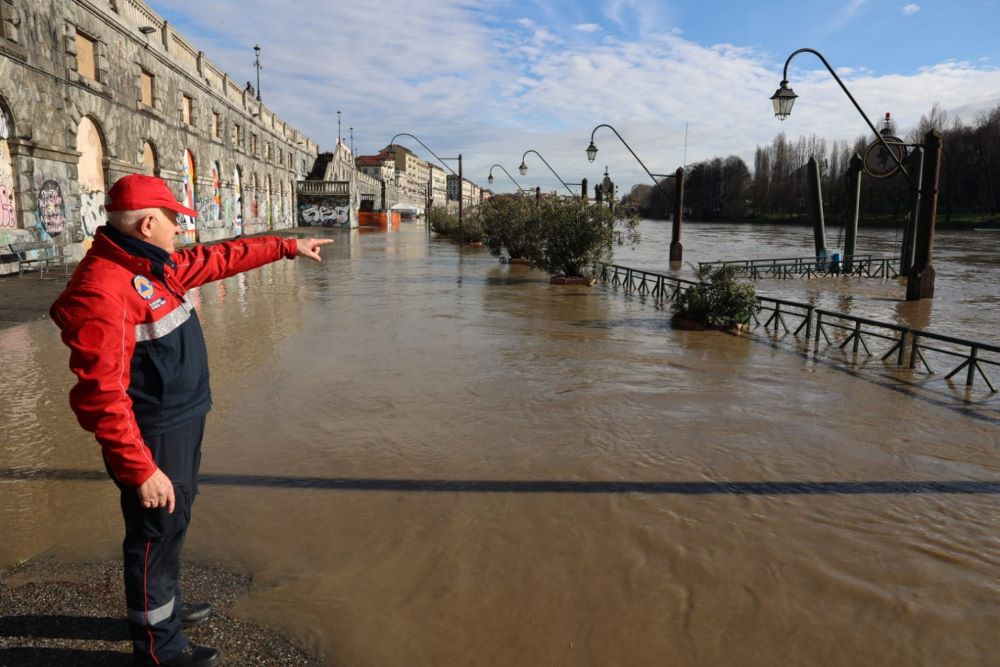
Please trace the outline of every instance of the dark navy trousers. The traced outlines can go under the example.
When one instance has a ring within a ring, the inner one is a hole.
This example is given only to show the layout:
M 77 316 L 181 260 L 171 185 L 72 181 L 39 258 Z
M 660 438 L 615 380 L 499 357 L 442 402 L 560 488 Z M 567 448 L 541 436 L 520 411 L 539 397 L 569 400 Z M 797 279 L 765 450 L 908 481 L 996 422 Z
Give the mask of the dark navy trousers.
M 173 483 L 175 495 L 175 510 L 169 514 L 166 508 L 145 509 L 141 506 L 136 489 L 119 485 L 121 507 L 125 524 L 125 537 L 123 542 L 124 574 L 129 629 L 135 655 L 143 657 L 156 664 L 172 660 L 190 643 L 181 629 L 180 611 L 182 600 L 179 578 L 180 556 L 197 490 L 197 481 L 206 416 L 201 416 L 165 433 L 143 436 L 158 467 Z

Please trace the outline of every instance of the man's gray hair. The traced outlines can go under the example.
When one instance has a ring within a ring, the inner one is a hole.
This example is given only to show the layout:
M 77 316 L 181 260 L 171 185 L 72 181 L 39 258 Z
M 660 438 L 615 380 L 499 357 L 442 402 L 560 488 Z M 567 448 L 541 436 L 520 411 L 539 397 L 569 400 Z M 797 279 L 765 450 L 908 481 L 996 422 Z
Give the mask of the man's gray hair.
M 108 223 L 120 231 L 127 231 L 134 226 L 145 217 L 156 214 L 160 208 L 146 208 L 142 209 L 123 211 L 112 211 L 108 212 Z

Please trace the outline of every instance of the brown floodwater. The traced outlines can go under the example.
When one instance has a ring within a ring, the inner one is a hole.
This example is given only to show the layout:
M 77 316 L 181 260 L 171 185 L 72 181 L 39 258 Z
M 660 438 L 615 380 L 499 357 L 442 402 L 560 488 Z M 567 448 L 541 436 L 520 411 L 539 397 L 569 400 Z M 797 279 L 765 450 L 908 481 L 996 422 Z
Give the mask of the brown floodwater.
M 253 591 L 236 608 L 241 617 L 277 628 L 341 665 L 362 667 L 468 665 L 994 665 L 1000 650 L 1000 397 L 973 415 L 953 402 L 897 390 L 879 374 L 829 362 L 758 334 L 742 336 L 672 330 L 667 311 L 607 288 L 550 287 L 544 274 L 432 239 L 418 226 L 395 233 L 325 232 L 336 239 L 323 264 L 284 262 L 201 288 L 196 295 L 209 348 L 215 403 L 206 435 L 201 491 L 185 556 L 228 563 L 254 575 Z M 41 554 L 70 558 L 116 557 L 121 535 L 116 490 L 103 476 L 98 447 L 69 414 L 67 355 L 51 322 L 41 320 L 0 331 L 0 567 Z M 1000 237 L 939 234 L 938 300 L 913 307 L 902 303 L 901 281 L 768 281 L 757 286 L 765 294 L 823 304 L 888 321 L 918 316 L 926 328 L 997 342 Z M 690 224 L 685 233 L 685 254 L 690 261 L 809 254 L 810 229 Z M 646 222 L 644 245 L 619 254 L 619 262 L 664 272 L 669 226 Z M 892 248 L 892 231 L 861 237 Z

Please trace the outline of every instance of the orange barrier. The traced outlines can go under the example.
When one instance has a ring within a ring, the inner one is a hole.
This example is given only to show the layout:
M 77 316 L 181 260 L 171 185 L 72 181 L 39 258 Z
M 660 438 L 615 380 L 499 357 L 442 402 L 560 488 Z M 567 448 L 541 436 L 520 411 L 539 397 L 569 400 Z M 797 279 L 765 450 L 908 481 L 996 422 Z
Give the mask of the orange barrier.
M 397 212 L 358 212 L 359 226 L 372 227 L 379 227 L 394 230 L 398 229 L 401 221 L 401 215 Z

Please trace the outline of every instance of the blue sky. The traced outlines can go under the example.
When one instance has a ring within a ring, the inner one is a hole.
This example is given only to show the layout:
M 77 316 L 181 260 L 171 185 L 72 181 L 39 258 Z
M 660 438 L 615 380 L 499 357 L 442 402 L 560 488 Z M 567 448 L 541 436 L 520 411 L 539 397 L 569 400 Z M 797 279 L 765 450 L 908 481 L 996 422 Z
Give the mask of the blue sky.
M 595 180 L 606 164 L 623 189 L 647 178 L 625 148 L 606 129 L 597 134 L 598 161 L 590 166 L 584 154 L 593 127 L 603 122 L 614 125 L 653 172 L 671 172 L 684 161 L 685 127 L 688 134 L 686 163 L 736 153 L 752 164 L 753 149 L 783 131 L 791 137 L 816 133 L 830 140 L 851 140 L 867 131 L 863 121 L 817 59 L 806 53 L 794 59 L 789 80 L 800 97 L 791 118 L 782 123 L 774 119 L 768 99 L 777 86 L 786 56 L 800 46 L 823 52 L 873 120 L 890 110 L 904 133 L 938 102 L 954 118 L 969 122 L 1000 103 L 1000 0 L 915 1 L 851 0 L 813 2 L 624 0 L 519 0 L 488 2 L 465 0 L 295 1 L 249 0 L 153 0 L 149 3 L 212 61 L 238 80 L 253 80 L 253 44 L 262 46 L 262 95 L 266 105 L 327 149 L 337 141 L 337 109 L 342 111 L 343 136 L 353 127 L 357 153 L 373 153 L 398 132 L 414 133 L 441 156 L 463 153 L 468 177 L 484 185 L 490 164 L 501 163 L 524 185 L 555 189 L 559 181 L 531 155 L 524 179 L 515 172 L 525 149 L 537 149 L 566 181 Z M 513 189 L 507 177 L 499 176 L 494 190 Z

